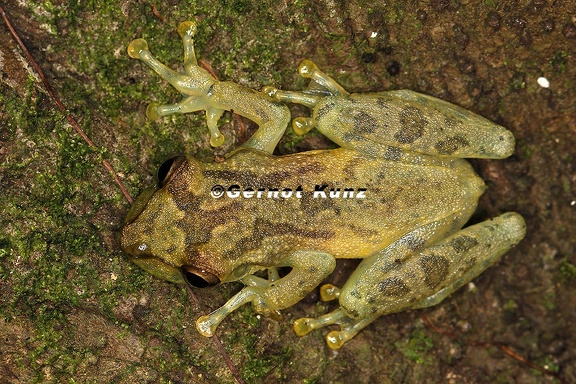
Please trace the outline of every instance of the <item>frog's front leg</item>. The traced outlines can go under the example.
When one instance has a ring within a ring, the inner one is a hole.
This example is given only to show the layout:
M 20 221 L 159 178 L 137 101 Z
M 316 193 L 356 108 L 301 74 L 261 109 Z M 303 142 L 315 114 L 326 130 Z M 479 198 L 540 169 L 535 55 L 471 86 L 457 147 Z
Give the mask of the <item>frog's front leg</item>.
M 266 315 L 272 315 L 277 311 L 291 306 L 298 302 L 332 272 L 335 266 L 335 258 L 329 254 L 316 251 L 296 251 L 277 267 L 291 267 L 292 269 L 286 276 L 279 278 L 274 267 L 269 275 L 269 280 L 250 275 L 240 279 L 247 286 L 229 300 L 225 305 L 208 315 L 200 317 L 196 323 L 198 331 L 203 335 L 209 337 L 213 335 L 217 326 L 225 317 L 239 307 L 247 303 L 252 303 L 254 310 L 258 313 Z
M 340 308 L 333 312 L 315 319 L 303 318 L 294 323 L 295 332 L 299 335 L 304 335 L 312 330 L 331 324 L 340 324 L 342 330 L 330 332 L 326 338 L 328 345 L 334 349 L 339 348 L 358 333 L 361 329 L 380 316 L 409 309 L 423 308 L 435 305 L 477 276 L 496 261 L 524 237 L 526 229 L 524 220 L 519 214 L 511 212 L 498 217 L 463 229 L 401 262 L 395 257 L 395 246 L 367 259 L 362 262 L 340 291 L 331 287 L 321 289 L 328 292 L 328 298 L 339 298 Z
M 196 32 L 196 25 L 190 21 L 184 21 L 178 28 L 184 47 L 184 65 L 185 73 L 174 71 L 162 64 L 152 56 L 144 39 L 137 39 L 131 42 L 127 49 L 130 57 L 139 59 L 144 62 L 185 96 L 183 100 L 175 104 L 163 105 L 151 104 L 147 110 L 147 117 L 153 120 L 166 115 L 178 113 L 188 113 L 205 109 L 209 130 L 211 135 L 210 144 L 217 147 L 223 143 L 224 138 L 217 128 L 217 121 L 225 110 L 231 110 L 255 122 L 259 126 L 258 130 L 243 146 L 262 150 L 271 153 L 282 136 L 290 119 L 289 109 L 263 93 L 252 90 L 231 82 L 221 82 L 216 79 L 206 70 L 198 66 L 195 55 L 193 37 Z

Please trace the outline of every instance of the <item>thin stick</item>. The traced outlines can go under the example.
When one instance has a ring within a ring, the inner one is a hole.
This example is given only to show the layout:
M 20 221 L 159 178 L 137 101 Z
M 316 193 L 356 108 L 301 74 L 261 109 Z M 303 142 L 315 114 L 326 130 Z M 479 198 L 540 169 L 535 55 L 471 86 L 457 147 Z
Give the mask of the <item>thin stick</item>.
M 163 24 L 164 22 L 165 24 L 166 20 L 160 13 L 155 5 L 156 4 L 151 4 L 152 12 Z
M 492 346 L 497 347 L 509 356 L 518 361 L 528 366 L 545 374 L 553 377 L 560 381 L 563 384 L 569 384 L 566 380 L 558 374 L 549 370 L 530 361 L 517 354 L 504 344 L 499 342 L 478 342 L 472 343 L 472 345 L 479 346 L 486 348 Z M 429 327 L 434 331 L 438 333 L 446 336 L 452 339 L 456 339 L 460 336 L 447 331 L 444 331 L 432 324 L 432 322 L 428 319 L 426 315 L 421 314 L 421 318 L 426 324 Z
M 48 82 L 42 70 L 19 37 L 4 11 L 3 7 L 0 6 L 0 13 L 12 35 L 32 66 L 38 74 L 45 88 L 53 102 L 58 108 L 69 122 L 73 128 L 91 148 L 99 149 L 94 143 L 85 133 L 76 121 L 73 116 L 67 113 L 66 109 L 62 102 L 59 99 L 57 95 Z M 133 200 L 112 166 L 106 159 L 100 159 L 103 165 L 111 174 L 114 180 L 129 203 L 132 204 Z
M 234 364 L 223 346 L 217 335 L 213 335 L 212 338 L 214 344 L 224 359 L 227 366 L 231 372 L 238 384 L 245 384 L 245 382 L 240 375 Z M 200 308 L 200 304 L 195 294 L 188 284 L 186 285 L 186 289 L 196 308 Z M 203 315 L 203 314 L 200 310 L 200 314 Z

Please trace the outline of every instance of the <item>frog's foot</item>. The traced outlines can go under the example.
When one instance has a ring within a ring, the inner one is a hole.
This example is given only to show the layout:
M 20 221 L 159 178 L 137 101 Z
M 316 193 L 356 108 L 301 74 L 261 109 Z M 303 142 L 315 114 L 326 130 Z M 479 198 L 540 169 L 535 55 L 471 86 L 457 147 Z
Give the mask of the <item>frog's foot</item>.
M 260 314 L 277 318 L 279 314 L 278 310 L 292 306 L 299 301 L 331 273 L 335 266 L 335 259 L 331 255 L 316 251 L 297 251 L 284 260 L 280 267 L 292 267 L 291 271 L 286 276 L 280 277 L 275 267 L 269 268 L 269 278 L 265 279 L 250 274 L 238 279 L 247 286 L 230 299 L 225 305 L 208 315 L 200 317 L 195 325 L 202 335 L 209 337 L 213 335 L 217 326 L 226 316 L 242 305 L 252 303 L 254 311 Z
M 193 37 L 196 32 L 196 24 L 190 21 L 183 21 L 177 29 L 182 39 L 184 50 L 184 64 L 185 74 L 170 69 L 153 57 L 148 48 L 147 42 L 143 39 L 133 40 L 128 47 L 128 53 L 130 57 L 141 60 L 186 97 L 177 104 L 160 105 L 153 103 L 148 106 L 146 114 L 150 120 L 155 120 L 161 117 L 173 114 L 183 114 L 202 110 L 206 110 L 207 123 L 210 134 L 210 142 L 212 146 L 220 146 L 224 141 L 224 137 L 217 128 L 217 122 L 225 110 L 211 105 L 210 99 L 212 90 L 217 81 L 209 72 L 198 66 L 195 54 Z
M 206 109 L 206 115 L 208 128 L 210 135 L 210 143 L 213 147 L 217 147 L 223 144 L 225 137 L 222 135 L 217 126 L 217 122 L 224 112 L 224 110 L 205 106 L 201 100 L 197 100 L 193 97 L 186 97 L 181 102 L 174 104 L 160 105 L 156 103 L 149 104 L 146 110 L 146 115 L 149 120 L 153 121 L 165 116 L 173 114 L 183 114 L 193 112 L 204 109 Z
M 299 73 L 302 77 L 312 79 L 307 89 L 301 92 L 283 91 L 273 87 L 268 86 L 263 88 L 262 92 L 275 100 L 287 103 L 303 104 L 312 110 L 325 96 L 341 96 L 348 95 L 348 92 L 341 87 L 336 81 L 324 73 L 310 60 L 303 60 L 299 66 Z M 303 135 L 310 131 L 315 125 L 315 118 L 311 117 L 307 118 L 303 117 L 298 117 L 292 120 L 293 131 L 298 135 Z
M 303 336 L 315 329 L 321 328 L 329 325 L 336 324 L 340 325 L 340 331 L 332 331 L 327 334 L 326 339 L 328 346 L 332 349 L 339 349 L 346 342 L 352 338 L 362 329 L 379 316 L 376 316 L 358 320 L 355 320 L 347 316 L 343 310 L 340 308 L 332 312 L 317 318 L 303 318 L 297 319 L 294 323 L 294 331 L 299 336 Z M 337 299 L 340 295 L 340 289 L 332 284 L 324 284 L 320 289 L 320 296 L 322 301 L 331 301 Z
M 304 105 L 312 109 L 320 100 L 322 96 L 303 93 L 299 92 L 283 91 L 270 86 L 267 86 L 262 88 L 261 92 L 278 101 L 300 104 Z M 305 134 L 311 130 L 315 125 L 313 118 L 298 117 L 292 120 L 292 126 L 294 133 L 300 136 Z
M 332 312 L 317 318 L 303 318 L 297 319 L 294 323 L 294 331 L 299 336 L 303 336 L 315 329 L 321 328 L 329 325 L 336 324 L 340 325 L 340 331 L 332 331 L 327 334 L 326 339 L 328 346 L 332 349 L 339 349 L 345 343 L 352 338 L 362 329 L 376 319 L 379 315 L 371 317 L 355 320 L 347 316 L 343 310 L 340 308 Z
M 223 306 L 208 315 L 203 316 L 198 319 L 196 323 L 196 328 L 200 334 L 206 337 L 212 337 L 214 334 L 217 327 L 224 319 L 227 316 L 239 307 L 247 303 L 252 302 L 258 313 L 275 316 L 274 315 L 275 310 L 265 311 L 266 303 L 262 300 L 263 294 L 263 290 L 259 287 L 246 287 L 234 296 Z
M 322 88 L 328 91 L 331 96 L 345 96 L 349 94 L 344 88 L 333 79 L 319 69 L 317 65 L 310 60 L 305 59 L 300 63 L 298 71 L 301 76 L 312 80 L 306 92 L 311 93 L 318 93 Z

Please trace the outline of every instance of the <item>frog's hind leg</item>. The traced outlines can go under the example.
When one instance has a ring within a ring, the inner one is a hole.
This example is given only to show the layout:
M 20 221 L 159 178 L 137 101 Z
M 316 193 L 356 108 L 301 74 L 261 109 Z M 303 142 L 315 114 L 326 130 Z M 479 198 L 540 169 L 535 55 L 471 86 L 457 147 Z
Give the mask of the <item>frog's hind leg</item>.
M 340 324 L 340 330 L 331 332 L 325 337 L 330 348 L 337 349 L 354 336 L 363 328 L 380 316 L 409 309 L 422 308 L 438 304 L 449 295 L 477 276 L 494 263 L 506 252 L 520 241 L 525 235 L 525 222 L 519 214 L 510 212 L 491 220 L 467 227 L 414 255 L 399 262 L 393 258 L 389 260 L 381 259 L 386 253 L 377 255 L 363 261 L 340 291 L 330 285 L 327 298 L 339 298 L 340 308 L 333 312 L 315 319 L 300 319 L 295 322 L 294 327 L 297 334 L 302 335 L 312 330 L 331 324 Z
M 446 279 L 451 282 L 435 293 L 415 304 L 413 308 L 423 308 L 433 306 L 440 303 L 444 299 L 479 275 L 497 261 L 504 254 L 524 238 L 526 231 L 526 225 L 524 219 L 518 213 L 508 212 L 491 220 L 485 221 L 466 228 L 445 240 L 429 248 L 423 255 L 432 255 L 436 257 L 443 257 L 458 264 L 458 268 L 452 271 L 453 275 Z
M 302 77 L 311 79 L 310 83 L 307 89 L 301 92 L 288 91 L 284 91 L 268 86 L 263 88 L 262 92 L 275 99 L 282 102 L 301 104 L 313 109 L 324 97 L 331 96 L 345 96 L 349 94 L 342 86 L 329 76 L 320 70 L 316 64 L 309 60 L 303 60 L 299 66 L 299 73 Z M 311 130 L 315 125 L 315 118 L 298 117 L 292 120 L 292 128 L 297 135 L 303 135 Z

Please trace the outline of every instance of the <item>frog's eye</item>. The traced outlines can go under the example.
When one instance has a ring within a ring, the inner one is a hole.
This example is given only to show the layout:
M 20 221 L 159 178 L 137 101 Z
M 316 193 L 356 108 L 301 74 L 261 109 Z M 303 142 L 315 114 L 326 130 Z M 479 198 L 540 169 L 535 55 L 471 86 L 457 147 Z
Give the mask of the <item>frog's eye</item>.
M 185 161 L 185 157 L 181 156 L 177 156 L 167 160 L 159 167 L 157 175 L 158 177 L 159 188 L 163 187 L 171 180 L 175 173 L 180 167 L 181 164 Z
M 182 274 L 186 282 L 191 286 L 195 288 L 204 288 L 217 285 L 221 280 L 215 275 L 203 269 L 199 269 L 194 267 L 188 266 L 182 266 Z

